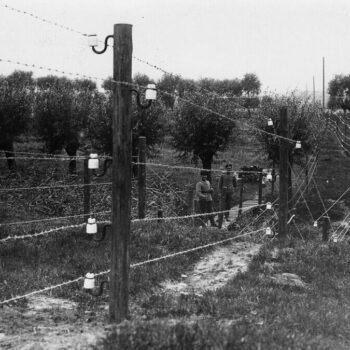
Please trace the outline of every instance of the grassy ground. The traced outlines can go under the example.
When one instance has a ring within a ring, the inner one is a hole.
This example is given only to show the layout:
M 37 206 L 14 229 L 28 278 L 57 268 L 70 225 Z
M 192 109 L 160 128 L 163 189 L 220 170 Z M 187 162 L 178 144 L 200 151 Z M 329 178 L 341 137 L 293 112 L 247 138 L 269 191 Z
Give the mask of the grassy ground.
M 280 246 L 275 242 L 267 242 L 259 255 L 254 258 L 248 273 L 239 275 L 224 287 L 214 292 L 208 292 L 201 296 L 191 295 L 178 298 L 159 291 L 159 284 L 166 279 L 179 280 L 184 272 L 209 251 L 203 250 L 132 270 L 130 278 L 131 319 L 118 327 L 110 327 L 110 332 L 98 349 L 346 349 L 350 347 L 349 322 L 350 315 L 348 257 L 349 243 L 322 245 L 317 229 L 306 226 L 301 228 L 303 240 L 296 231 L 294 238 Z M 88 240 L 82 230 L 69 230 L 39 238 L 5 243 L 0 245 L 0 294 L 2 300 L 81 276 L 90 271 L 102 271 L 108 269 L 110 256 L 109 239 L 99 244 Z M 183 221 L 175 223 L 134 224 L 132 228 L 130 258 L 132 263 L 231 237 L 239 232 L 239 226 L 234 231 L 202 230 Z M 0 221 L 7 222 L 82 213 L 82 189 L 22 191 L 1 194 L 1 201 L 7 205 L 1 207 Z M 149 214 L 154 215 L 158 205 L 164 206 L 166 215 L 183 212 L 186 199 L 186 186 L 192 186 L 197 180 L 198 173 L 171 172 L 166 169 L 152 175 L 148 171 Z M 2 188 L 82 183 L 82 168 L 80 164 L 77 177 L 67 176 L 67 163 L 24 162 L 18 162 L 19 173 L 14 177 L 7 177 L 6 163 L 0 164 Z M 325 141 L 326 150 L 321 153 L 316 179 L 323 198 L 336 199 L 346 188 L 348 162 L 330 138 Z M 107 323 L 107 313 L 103 308 L 108 300 L 108 294 L 96 299 L 84 293 L 78 284 L 54 290 L 51 295 L 76 301 L 78 305 L 77 313 L 60 321 L 72 324 L 86 321 L 86 311 L 91 312 L 89 322 L 100 320 Z M 218 156 L 213 167 L 219 167 L 227 160 L 233 161 L 235 169 L 245 165 L 267 165 L 254 143 L 248 142 L 243 151 L 238 152 L 233 149 Z M 15 234 L 33 233 L 54 227 L 81 222 L 81 220 L 61 220 L 57 222 L 20 226 L 0 227 L 0 237 Z M 281 272 L 297 273 L 308 286 L 303 288 L 276 285 L 270 277 Z M 95 211 L 110 209 L 110 187 L 101 187 L 92 190 L 92 206 Z M 27 325 L 23 319 L 13 316 L 0 318 L 0 333 L 14 334 Z M 168 147 L 164 148 L 158 158 L 150 161 L 159 163 L 192 165 L 191 162 L 176 161 Z M 311 187 L 308 199 L 314 216 L 323 211 L 315 189 Z M 9 305 L 21 312 L 27 308 L 26 299 Z M 342 218 L 345 211 L 338 207 L 332 212 L 332 219 Z M 298 209 L 300 217 L 306 217 L 306 208 L 300 205 Z M 249 215 L 240 222 L 242 227 L 254 219 Z M 270 253 L 276 246 L 281 249 L 277 258 Z M 252 187 L 247 192 L 247 197 L 255 195 L 256 189 Z M 344 205 L 348 204 L 350 197 L 346 196 Z M 138 195 L 134 187 L 133 198 Z M 156 193 L 162 195 L 160 203 Z
M 349 262 L 348 250 L 350 245 L 323 245 L 314 235 L 305 240 L 294 239 L 283 245 L 277 258 L 273 259 L 271 253 L 271 247 L 268 243 L 253 260 L 248 273 L 240 275 L 216 292 L 208 292 L 202 297 L 194 296 L 175 300 L 165 295 L 152 295 L 143 305 L 144 314 L 149 321 L 126 322 L 112 331 L 100 349 L 258 349 L 348 349 L 350 345 L 349 326 L 350 309 L 349 294 L 350 281 L 348 267 Z M 302 288 L 276 285 L 270 277 L 281 272 L 297 273 L 306 284 L 307 288 Z

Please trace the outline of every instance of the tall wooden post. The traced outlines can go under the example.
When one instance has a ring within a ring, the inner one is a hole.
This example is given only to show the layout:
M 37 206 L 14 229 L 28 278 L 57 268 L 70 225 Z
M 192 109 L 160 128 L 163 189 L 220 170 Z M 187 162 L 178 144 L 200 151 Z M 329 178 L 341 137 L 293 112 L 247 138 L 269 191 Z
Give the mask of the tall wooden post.
M 287 224 L 288 218 L 288 160 L 289 142 L 281 137 L 279 141 L 280 142 L 279 165 L 279 173 L 280 177 L 279 190 L 279 200 L 280 204 L 279 209 L 279 238 L 284 239 L 288 232 L 288 228 Z M 288 137 L 288 112 L 287 107 L 281 107 L 280 110 L 280 136 L 284 137 Z
M 146 164 L 145 166 L 146 160 L 146 137 L 142 136 L 140 136 L 138 141 L 139 155 L 139 163 L 140 163 L 138 167 L 138 215 L 139 219 L 141 219 L 145 218 L 146 210 Z
M 242 213 L 243 199 L 244 184 L 243 177 L 243 176 L 242 177 L 240 181 L 240 186 L 239 203 L 239 208 L 238 215 L 239 217 Z
M 274 192 L 275 184 L 276 180 L 275 169 L 275 162 L 273 161 L 272 175 L 271 188 L 271 196 L 273 196 Z
M 258 186 L 259 184 L 258 191 L 258 204 L 260 205 L 262 202 L 262 187 L 263 173 L 261 173 L 263 172 L 259 173 L 259 182 Z
M 322 240 L 324 241 L 328 241 L 329 231 L 330 222 L 330 218 L 329 216 L 325 216 L 323 217 L 322 226 Z
M 91 189 L 90 182 L 90 172 L 88 166 L 88 158 L 84 159 L 84 170 L 83 174 L 84 180 L 83 178 L 84 184 L 83 196 L 84 200 L 84 209 L 83 207 L 84 213 L 84 219 L 87 220 L 88 216 L 89 218 L 91 208 L 90 207 L 90 187 Z
M 113 83 L 113 152 L 112 175 L 112 222 L 110 292 L 110 299 L 109 308 L 111 321 L 119 323 L 128 317 L 128 292 L 129 258 L 129 250 L 131 207 L 131 95 L 130 86 L 119 83 Z M 114 80 L 129 83 L 132 81 L 132 26 L 128 24 L 116 24 L 114 27 L 114 63 L 113 76 Z

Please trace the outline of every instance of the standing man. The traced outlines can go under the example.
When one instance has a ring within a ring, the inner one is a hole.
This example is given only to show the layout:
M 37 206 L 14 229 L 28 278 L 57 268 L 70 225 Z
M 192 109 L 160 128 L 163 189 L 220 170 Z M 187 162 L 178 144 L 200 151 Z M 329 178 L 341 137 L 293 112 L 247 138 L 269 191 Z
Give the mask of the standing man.
M 194 199 L 197 205 L 197 212 L 201 214 L 208 213 L 208 215 L 200 217 L 200 222 L 202 227 L 206 227 L 205 222 L 209 219 L 212 227 L 217 227 L 217 226 L 214 220 L 214 216 L 212 214 L 213 208 L 212 201 L 213 203 L 212 194 L 214 191 L 208 179 L 208 175 L 207 171 L 203 170 L 200 173 L 201 177 L 201 181 L 196 184 L 196 190 Z
M 229 211 L 233 205 L 233 197 L 234 189 L 237 185 L 236 179 L 232 171 L 232 164 L 226 164 L 225 168 L 226 170 L 221 176 L 219 180 L 220 205 L 220 211 L 227 211 L 227 212 L 219 214 L 219 228 L 222 228 L 223 218 L 224 213 L 226 221 L 229 221 Z

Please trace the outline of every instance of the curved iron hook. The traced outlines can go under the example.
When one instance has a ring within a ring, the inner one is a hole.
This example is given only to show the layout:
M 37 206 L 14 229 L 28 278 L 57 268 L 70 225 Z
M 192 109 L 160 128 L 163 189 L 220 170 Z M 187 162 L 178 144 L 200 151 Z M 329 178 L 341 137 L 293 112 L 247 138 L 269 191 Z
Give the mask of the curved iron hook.
M 144 105 L 141 103 L 140 92 L 134 89 L 132 89 L 129 91 L 135 92 L 137 97 L 137 105 L 142 109 L 147 109 L 151 106 L 152 102 L 152 100 L 148 100 L 147 102 L 148 103 Z
M 107 49 L 108 45 L 108 41 L 110 38 L 114 38 L 114 36 L 112 35 L 108 35 L 105 39 L 104 45 L 105 45 L 104 49 L 103 49 L 100 51 L 96 50 L 94 45 L 93 47 L 92 45 L 92 49 L 94 53 L 99 54 L 103 54 Z
M 103 287 L 104 285 L 109 283 L 110 282 L 106 280 L 101 282 L 99 287 L 95 287 L 94 289 L 87 289 L 86 292 L 91 295 L 97 297 L 102 295 L 103 293 Z
M 97 174 L 95 170 L 92 170 L 92 174 L 96 177 L 101 177 L 105 175 L 107 171 L 108 166 L 112 163 L 112 159 L 106 159 L 104 162 L 103 170 L 102 173 L 98 174 Z
M 100 238 L 96 238 L 97 234 L 94 234 L 92 238 L 94 241 L 99 242 L 103 241 L 105 238 L 107 232 L 107 228 L 110 228 L 111 226 L 111 224 L 105 224 L 102 229 L 102 234 Z

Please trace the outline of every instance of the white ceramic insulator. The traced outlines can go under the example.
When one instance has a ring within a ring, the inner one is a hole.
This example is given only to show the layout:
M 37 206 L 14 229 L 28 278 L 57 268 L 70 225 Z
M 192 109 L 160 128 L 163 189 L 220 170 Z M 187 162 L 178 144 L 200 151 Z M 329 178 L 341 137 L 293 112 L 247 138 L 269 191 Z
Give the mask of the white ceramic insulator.
M 156 100 L 157 96 L 157 93 L 155 84 L 148 84 L 147 87 L 145 95 L 145 99 L 148 100 Z
M 93 273 L 88 273 L 85 275 L 83 288 L 86 289 L 93 289 L 95 286 L 95 278 Z

